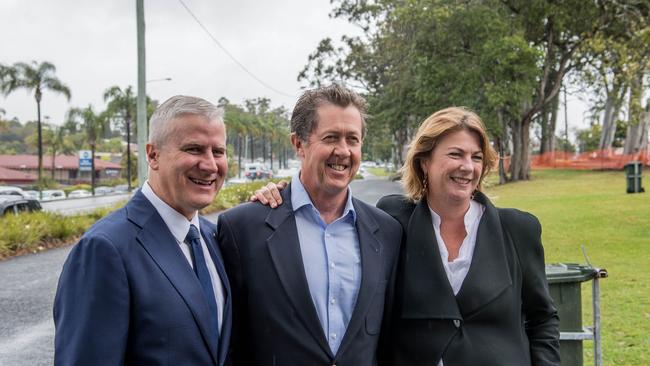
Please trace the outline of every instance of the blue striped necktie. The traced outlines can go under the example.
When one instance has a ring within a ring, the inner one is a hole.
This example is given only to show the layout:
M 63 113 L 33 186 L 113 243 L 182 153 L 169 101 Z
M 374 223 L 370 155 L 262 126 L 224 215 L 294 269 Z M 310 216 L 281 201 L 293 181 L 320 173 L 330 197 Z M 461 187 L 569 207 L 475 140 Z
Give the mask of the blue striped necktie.
M 193 254 L 192 256 L 194 268 L 194 270 L 198 278 L 207 301 L 210 311 L 212 326 L 217 336 L 217 345 L 218 343 L 219 332 L 218 321 L 218 312 L 217 305 L 212 283 L 201 244 L 199 231 L 194 225 L 190 225 L 190 228 L 185 240 L 189 244 Z

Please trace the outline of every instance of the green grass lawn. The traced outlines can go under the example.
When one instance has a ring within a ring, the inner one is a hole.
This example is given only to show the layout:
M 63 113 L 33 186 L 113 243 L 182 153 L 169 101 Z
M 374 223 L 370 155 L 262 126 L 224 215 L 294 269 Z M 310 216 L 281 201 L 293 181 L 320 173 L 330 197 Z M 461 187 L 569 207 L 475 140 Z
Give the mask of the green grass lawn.
M 532 213 L 538 217 L 543 227 L 542 235 L 547 263 L 564 262 L 585 263 L 580 245 L 585 245 L 590 261 L 594 266 L 607 269 L 609 277 L 601 280 L 601 307 L 604 365 L 650 365 L 650 187 L 647 180 L 650 172 L 646 171 L 645 187 L 649 193 L 626 194 L 626 181 L 623 171 L 603 172 L 560 170 L 536 170 L 529 181 L 491 187 L 486 190 L 495 205 L 502 207 L 515 207 Z M 591 326 L 591 282 L 582 285 L 583 303 L 583 324 Z M 593 364 L 593 343 L 587 340 L 584 344 L 585 354 L 585 365 Z

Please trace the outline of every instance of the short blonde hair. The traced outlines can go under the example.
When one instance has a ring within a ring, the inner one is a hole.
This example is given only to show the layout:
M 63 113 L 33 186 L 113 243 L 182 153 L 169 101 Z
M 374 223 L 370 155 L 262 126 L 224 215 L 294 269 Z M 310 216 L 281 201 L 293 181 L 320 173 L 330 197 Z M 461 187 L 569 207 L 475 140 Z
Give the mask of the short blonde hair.
M 463 107 L 449 107 L 436 112 L 423 121 L 409 147 L 404 165 L 401 169 L 402 182 L 406 196 L 413 201 L 417 201 L 425 197 L 427 193 L 424 191 L 423 181 L 425 174 L 421 167 L 421 162 L 429 159 L 438 142 L 448 134 L 463 130 L 473 132 L 479 137 L 483 158 L 483 166 L 477 189 L 481 191 L 483 179 L 495 165 L 498 156 L 494 149 L 491 145 L 483 122 L 477 114 Z

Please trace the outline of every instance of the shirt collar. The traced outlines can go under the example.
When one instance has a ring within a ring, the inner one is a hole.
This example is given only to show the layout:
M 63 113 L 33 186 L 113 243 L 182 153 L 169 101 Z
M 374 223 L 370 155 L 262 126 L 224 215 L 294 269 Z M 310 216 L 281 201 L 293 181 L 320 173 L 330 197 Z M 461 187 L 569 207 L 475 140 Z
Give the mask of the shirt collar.
M 480 208 L 481 208 L 481 204 L 473 200 L 470 200 L 470 205 L 464 217 L 464 222 L 465 228 L 467 233 L 469 233 L 471 227 L 478 217 L 482 212 Z M 438 230 L 440 229 L 441 219 L 439 215 L 433 210 L 429 207 L 434 227 Z
M 184 242 L 190 227 L 190 225 L 194 225 L 200 231 L 198 212 L 189 220 L 166 203 L 153 191 L 147 179 L 141 189 L 144 196 L 149 200 L 163 220 L 176 240 L 180 243 Z
M 320 216 L 317 208 L 313 204 L 310 197 L 300 179 L 300 170 L 292 177 L 291 184 L 291 201 L 294 213 L 305 206 L 310 206 Z M 348 189 L 346 203 L 343 213 L 341 217 L 351 216 L 353 222 L 356 222 L 356 212 L 352 203 L 352 196 L 350 187 L 348 185 Z

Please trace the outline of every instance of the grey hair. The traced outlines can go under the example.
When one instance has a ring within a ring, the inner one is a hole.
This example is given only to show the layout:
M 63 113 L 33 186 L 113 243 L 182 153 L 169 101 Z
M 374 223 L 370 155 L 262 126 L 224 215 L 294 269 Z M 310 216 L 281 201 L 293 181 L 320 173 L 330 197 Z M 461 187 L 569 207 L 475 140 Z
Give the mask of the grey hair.
M 345 108 L 351 105 L 357 108 L 361 114 L 362 124 L 362 137 L 364 137 L 366 128 L 365 121 L 366 103 L 365 99 L 353 91 L 337 84 L 332 85 L 305 91 L 299 98 L 293 110 L 291 118 L 291 132 L 295 134 L 301 141 L 308 141 L 310 135 L 315 129 L 317 125 L 317 108 L 326 104 L 330 104 Z
M 222 124 L 224 120 L 224 110 L 201 98 L 181 95 L 177 95 L 168 99 L 157 108 L 151 117 L 149 127 L 150 131 L 149 136 L 149 143 L 159 147 L 165 144 L 174 127 L 171 121 L 179 117 L 186 115 L 195 115 L 203 117 L 209 121 L 217 121 Z

